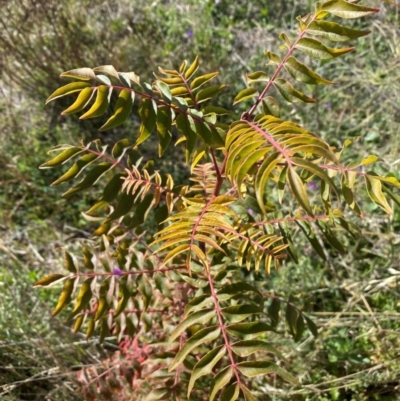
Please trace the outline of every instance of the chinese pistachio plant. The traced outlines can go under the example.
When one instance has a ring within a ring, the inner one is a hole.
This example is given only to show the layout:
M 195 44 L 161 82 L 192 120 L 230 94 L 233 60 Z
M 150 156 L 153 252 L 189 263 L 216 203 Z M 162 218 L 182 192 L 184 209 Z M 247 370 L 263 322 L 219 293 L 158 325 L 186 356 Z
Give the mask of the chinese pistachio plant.
M 97 334 L 101 342 L 111 336 L 133 339 L 134 351 L 125 366 L 120 360 L 115 374 L 110 370 L 94 385 L 89 373 L 83 378 L 92 397 L 108 397 L 121 391 L 132 392 L 137 400 L 254 400 L 266 397 L 263 385 L 272 374 L 282 384 L 301 385 L 276 345 L 270 342 L 271 335 L 291 336 L 298 342 L 306 330 L 317 337 L 318 329 L 307 313 L 309 302 L 292 297 L 283 299 L 259 284 L 267 281 L 271 270 L 291 260 L 296 263 L 299 250 L 294 237 L 304 237 L 323 261 L 330 254 L 346 253 L 339 236 L 357 236 L 357 226 L 350 222 L 349 216 L 363 216 L 358 198 L 366 195 L 387 214 L 392 214 L 391 202 L 400 203 L 394 191 L 400 184 L 394 176 L 374 173 L 374 166 L 382 160 L 372 154 L 360 161 L 342 159 L 352 141 L 346 140 L 341 148 L 333 147 L 317 134 L 287 119 L 279 109 L 282 102 L 317 102 L 301 91 L 302 85 L 333 85 L 332 81 L 312 70 L 312 59 L 330 63 L 354 50 L 343 43 L 365 36 L 370 32 L 342 26 L 342 19 L 358 19 L 377 13 L 378 9 L 343 0 L 316 3 L 314 12 L 299 18 L 296 37 L 280 34 L 282 44 L 276 52 L 266 51 L 268 69 L 247 74 L 247 86 L 233 100 L 232 110 L 220 107 L 216 99 L 225 86 L 216 82 L 217 72 L 199 73 L 199 59 L 187 64 L 185 60 L 177 70 L 159 68 L 152 83 L 142 82 L 134 72 L 118 72 L 112 65 L 75 69 L 61 74 L 72 81 L 54 92 L 46 102 L 70 95 L 78 95 L 62 115 L 83 112 L 79 119 L 100 118 L 110 110 L 100 132 L 122 125 L 136 109 L 140 124 L 136 136 L 106 146 L 98 140 L 85 144 L 61 145 L 50 151 L 56 154 L 40 168 L 68 167 L 52 185 L 70 185 L 63 196 L 67 198 L 93 187 L 101 188 L 101 195 L 83 216 L 97 227 L 78 256 L 65 252 L 65 274 L 51 274 L 37 281 L 36 286 L 63 285 L 53 316 L 67 310 L 75 332 L 85 329 L 87 338 Z M 168 169 L 172 153 L 178 161 L 180 152 L 190 179 L 180 183 Z M 160 164 L 144 158 L 143 148 L 156 142 Z

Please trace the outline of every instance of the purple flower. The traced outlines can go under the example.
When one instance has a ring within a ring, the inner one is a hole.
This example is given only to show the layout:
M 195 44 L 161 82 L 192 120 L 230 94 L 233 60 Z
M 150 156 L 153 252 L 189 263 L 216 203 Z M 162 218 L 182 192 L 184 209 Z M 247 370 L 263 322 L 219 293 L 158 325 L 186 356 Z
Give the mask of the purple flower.
M 190 38 L 192 38 L 194 33 L 193 32 L 192 28 L 191 30 L 190 28 L 187 32 L 187 36 Z
M 123 275 L 123 272 L 118 268 L 114 268 L 113 270 L 113 274 L 117 276 L 119 276 Z
M 253 216 L 257 215 L 256 214 L 250 207 L 249 209 L 247 209 L 248 214 L 252 215 Z
M 332 107 L 332 103 L 331 102 L 328 102 L 324 103 L 324 105 L 326 108 L 331 109 Z
M 311 181 L 307 183 L 307 187 L 312 190 L 315 191 L 318 189 L 317 184 L 315 181 Z

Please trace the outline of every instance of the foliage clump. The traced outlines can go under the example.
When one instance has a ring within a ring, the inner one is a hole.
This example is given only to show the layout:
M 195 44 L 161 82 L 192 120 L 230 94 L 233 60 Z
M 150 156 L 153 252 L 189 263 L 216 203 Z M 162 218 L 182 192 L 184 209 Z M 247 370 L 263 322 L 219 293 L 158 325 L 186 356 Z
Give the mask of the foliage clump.
M 332 146 L 317 134 L 288 119 L 280 109 L 282 99 L 290 103 L 316 103 L 315 99 L 299 90 L 299 85 L 333 85 L 332 81 L 320 75 L 307 65 L 310 57 L 326 62 L 350 53 L 355 47 L 342 47 L 340 43 L 367 35 L 368 31 L 348 28 L 327 18 L 357 19 L 377 13 L 377 9 L 341 0 L 316 3 L 314 12 L 298 19 L 298 35 L 293 39 L 282 33 L 280 54 L 267 50 L 268 70 L 248 73 L 247 86 L 234 97 L 233 104 L 250 105 L 241 109 L 241 118 L 234 119 L 230 110 L 215 104 L 215 99 L 224 89 L 224 84 L 213 84 L 218 72 L 199 74 L 199 58 L 190 63 L 184 61 L 178 69 L 159 68 L 152 83 L 143 82 L 134 72 L 119 72 L 111 65 L 70 70 L 61 75 L 74 81 L 56 90 L 47 102 L 72 94 L 79 95 L 62 114 L 83 113 L 79 119 L 99 118 L 112 108 L 113 112 L 99 130 L 114 129 L 128 120 L 135 102 L 139 103 L 138 114 L 141 122 L 136 140 L 122 138 L 111 147 L 96 140 L 87 144 L 58 146 L 51 151 L 58 153 L 41 168 L 55 168 L 73 163 L 52 185 L 58 185 L 81 178 L 63 194 L 68 197 L 89 189 L 102 180 L 102 195 L 83 216 L 99 225 L 83 248 L 79 259 L 65 251 L 65 264 L 68 274 L 52 274 L 37 281 L 38 287 L 63 282 L 63 288 L 53 315 L 69 308 L 75 333 L 84 327 L 88 338 L 98 330 L 101 342 L 110 335 L 133 338 L 132 368 L 114 360 L 109 363 L 120 368 L 120 375 L 110 374 L 95 387 L 91 385 L 98 372 L 82 373 L 88 396 L 110 398 L 113 392 L 127 391 L 123 381 L 128 382 L 137 399 L 157 400 L 178 399 L 213 399 L 221 392 L 221 400 L 260 399 L 269 376 L 276 375 L 295 386 L 300 382 L 291 372 L 278 348 L 269 341 L 270 335 L 285 336 L 284 328 L 298 342 L 307 328 L 315 338 L 319 330 L 307 314 L 311 307 L 308 299 L 281 299 L 275 291 L 266 292 L 258 279 L 289 260 L 298 263 L 299 254 L 294 237 L 301 233 L 322 261 L 346 251 L 338 232 L 357 239 L 358 232 L 347 211 L 364 218 L 359 202 L 363 187 L 373 203 L 389 214 L 393 213 L 389 200 L 400 203 L 394 190 L 400 183 L 394 176 L 375 173 L 370 167 L 382 161 L 376 156 L 343 162 L 343 155 L 353 142 L 347 139 L 340 148 Z M 172 144 L 181 147 L 189 173 L 189 183 L 176 183 L 172 175 L 157 168 L 157 162 L 143 159 L 141 149 L 153 138 L 157 138 L 159 158 L 167 158 Z M 246 280 L 246 274 L 258 274 L 257 280 Z

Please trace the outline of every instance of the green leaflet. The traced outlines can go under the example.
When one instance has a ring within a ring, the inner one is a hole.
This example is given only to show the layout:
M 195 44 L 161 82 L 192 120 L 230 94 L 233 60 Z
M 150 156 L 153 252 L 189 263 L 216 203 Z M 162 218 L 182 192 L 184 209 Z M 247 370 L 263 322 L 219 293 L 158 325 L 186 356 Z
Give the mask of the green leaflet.
M 73 329 L 73 333 L 76 334 L 80 329 L 85 320 L 86 316 L 85 314 L 81 314 L 76 318 Z
M 200 87 L 214 78 L 220 73 L 217 72 L 212 72 L 214 73 L 209 73 L 198 77 L 193 80 L 190 85 L 191 90 L 194 91 L 200 88 Z
M 314 163 L 312 163 L 306 160 L 301 158 L 293 157 L 292 159 L 293 163 L 300 167 L 301 167 L 308 171 L 314 175 L 315 175 L 328 184 L 330 189 L 332 189 L 335 193 L 338 199 L 340 199 L 340 195 L 336 186 L 332 180 L 326 173 L 326 172 L 319 167 Z
M 223 387 L 229 383 L 233 375 L 233 368 L 229 366 L 228 366 L 218 372 L 214 378 L 212 383 L 210 395 L 210 401 L 213 401 L 218 391 L 222 389 Z
M 123 276 L 121 280 L 119 285 L 120 289 L 121 297 L 115 310 L 114 316 L 117 317 L 124 311 L 127 305 L 131 295 L 131 291 L 128 289 L 127 282 L 127 276 Z
M 193 152 L 195 147 L 197 134 L 196 133 L 196 127 L 193 118 L 189 115 L 179 114 L 176 120 L 176 125 L 178 130 L 186 139 L 186 162 L 188 162 Z
M 131 145 L 129 140 L 125 138 L 125 139 L 120 140 L 115 143 L 112 149 L 112 157 L 119 160 L 120 159 L 124 156 L 127 150 L 131 148 Z
M 199 58 L 197 55 L 195 59 L 193 62 L 188 68 L 185 73 L 185 79 L 188 80 L 194 75 L 197 70 L 199 66 Z
M 82 91 L 82 90 L 91 86 L 89 83 L 83 82 L 72 82 L 58 89 L 46 100 L 46 104 L 53 100 L 76 92 Z
M 235 383 L 233 384 L 232 384 L 223 392 L 221 396 L 220 401 L 234 401 L 238 398 L 240 393 L 240 389 L 239 384 Z
M 148 139 L 156 125 L 157 110 L 157 106 L 154 100 L 146 98 L 142 100 L 139 110 L 139 115 L 141 119 L 140 135 L 136 142 L 136 147 L 142 143 Z
M 371 31 L 361 31 L 348 28 L 341 25 L 333 22 L 320 20 L 316 20 L 311 23 L 308 28 L 307 32 L 314 35 L 322 36 L 332 41 L 341 42 L 359 38 L 368 35 Z
M 264 98 L 263 97 L 262 105 L 264 114 L 271 115 L 278 118 L 280 117 L 280 109 L 279 104 L 273 97 L 269 96 L 268 96 Z
M 325 79 L 310 69 L 305 65 L 297 61 L 295 57 L 292 56 L 288 58 L 285 64 L 285 68 L 293 77 L 299 81 L 309 84 L 313 85 L 322 84 L 333 84 L 333 82 Z
M 92 295 L 91 284 L 94 278 L 95 277 L 92 277 L 85 280 L 82 285 L 79 293 L 76 300 L 75 306 L 72 312 L 72 316 L 74 316 L 84 309 L 89 303 L 91 299 Z
M 106 313 L 109 309 L 110 307 L 109 303 L 107 299 L 107 295 L 110 287 L 109 280 L 105 280 L 101 285 L 100 290 L 100 295 L 96 312 L 94 321 L 97 321 L 101 319 Z
M 313 216 L 312 210 L 306 190 L 303 182 L 299 176 L 296 172 L 294 168 L 289 168 L 287 173 L 288 177 L 289 184 L 294 195 L 297 200 L 304 210 L 311 216 Z
M 65 267 L 69 272 L 73 273 L 77 273 L 77 269 L 75 265 L 74 261 L 72 257 L 69 253 L 65 251 L 64 253 L 64 257 Z
M 121 173 L 114 175 L 110 180 L 105 186 L 103 191 L 103 195 L 101 199 L 101 200 L 106 202 L 109 203 L 113 201 L 118 195 L 122 187 L 123 183 L 123 178 L 127 176 Z
M 290 302 L 292 302 L 292 297 L 290 297 L 288 302 L 286 306 L 285 316 L 286 322 L 289 328 L 290 333 L 297 342 L 297 333 L 298 335 L 297 326 L 297 321 L 301 314 L 298 311 Z M 301 331 L 300 336 L 302 333 Z
M 62 290 L 59 300 L 55 308 L 52 313 L 53 318 L 55 316 L 71 302 L 71 297 L 74 287 L 75 283 L 77 279 L 67 279 L 65 283 Z
M 36 281 L 33 285 L 33 287 L 41 286 L 43 287 L 47 287 L 56 282 L 57 282 L 62 279 L 66 277 L 65 276 L 61 274 L 51 274 L 49 275 L 44 277 Z
M 256 82 L 268 82 L 269 78 L 269 77 L 265 72 L 261 71 L 256 71 L 258 72 L 251 73 L 246 75 L 246 80 L 248 84 L 250 84 Z
M 272 353 L 276 355 L 280 358 L 284 360 L 284 357 L 276 348 L 265 341 L 259 340 L 244 340 L 232 344 L 231 347 L 235 354 L 243 358 L 253 354 L 257 352 L 263 352 Z
M 212 303 L 212 299 L 208 294 L 204 294 L 199 296 L 192 299 L 186 304 L 185 309 L 184 318 L 186 318 L 191 312 L 195 312 L 202 309 L 202 308 L 208 304 Z
M 315 338 L 317 338 L 318 334 L 318 330 L 316 325 L 315 324 L 311 319 L 304 315 L 303 316 L 304 318 L 307 326 L 308 328 Z
M 95 88 L 93 87 L 89 87 L 91 88 L 86 88 L 82 90 L 73 104 L 61 113 L 63 115 L 67 115 L 79 112 L 85 108 L 88 104 L 92 98 L 94 93 L 95 93 Z
M 280 161 L 280 156 L 279 152 L 274 152 L 266 159 L 262 163 L 259 167 L 257 173 L 255 182 L 254 187 L 255 192 L 257 201 L 260 208 L 265 215 L 267 215 L 267 212 L 265 208 L 265 204 L 264 197 L 266 186 L 272 172 Z
M 308 222 L 299 220 L 296 220 L 296 224 L 300 227 L 306 236 L 306 237 L 314 249 L 323 260 L 326 260 L 326 256 L 324 251 L 321 246 L 316 236 Z
M 256 401 L 256 399 L 252 394 L 250 390 L 242 384 L 240 387 L 242 391 L 245 398 L 245 401 Z
M 158 140 L 159 140 L 158 150 L 159 157 L 161 157 L 168 147 L 170 143 L 172 136 L 172 127 L 173 113 L 170 108 L 165 106 L 158 107 L 157 119 L 156 123 Z
M 63 194 L 63 198 L 71 195 L 89 188 L 95 184 L 101 177 L 103 175 L 112 168 L 115 166 L 111 163 L 107 162 L 100 163 L 91 169 L 83 180 L 77 185 L 67 191 Z
M 243 320 L 252 315 L 262 313 L 262 307 L 256 305 L 246 304 L 242 304 L 238 305 L 230 306 L 220 309 L 225 318 L 231 323 L 237 323 Z
M 80 119 L 95 118 L 100 116 L 106 112 L 109 106 L 110 98 L 111 98 L 112 88 L 108 86 L 104 85 L 100 85 L 97 89 L 96 99 L 95 101 L 88 111 L 81 116 Z
M 224 301 L 229 299 L 238 294 L 240 294 L 244 292 L 253 292 L 256 294 L 261 295 L 258 289 L 252 285 L 245 282 L 236 282 L 238 283 L 229 284 L 220 289 L 217 294 L 220 301 Z
M 60 153 L 54 158 L 45 163 L 40 166 L 41 169 L 47 168 L 51 168 L 59 166 L 73 158 L 75 156 L 83 152 L 84 151 L 83 149 L 79 147 L 71 146 L 66 149 L 62 152 Z
M 183 361 L 190 352 L 199 346 L 205 343 L 205 342 L 212 341 L 219 337 L 221 331 L 218 326 L 212 326 L 203 329 L 199 331 L 187 340 L 181 348 L 176 355 L 174 359 L 169 367 L 169 372 L 170 372 L 177 368 Z
M 252 361 L 250 362 L 242 362 L 237 364 L 238 368 L 241 373 L 247 377 L 251 378 L 256 377 L 262 375 L 273 373 L 277 374 L 281 377 L 286 381 L 294 385 L 298 385 L 299 384 L 298 380 L 284 369 L 269 361 Z
M 96 323 L 94 319 L 94 316 L 91 316 L 89 320 L 86 332 L 86 340 L 87 340 L 92 336 L 96 326 Z
M 117 219 L 127 214 L 132 208 L 134 206 L 135 196 L 134 194 L 128 193 L 123 192 L 120 197 L 117 205 L 114 210 L 110 215 L 108 218 L 109 221 Z
M 372 201 L 382 208 L 385 212 L 389 214 L 393 214 L 393 211 L 388 202 L 382 191 L 382 185 L 380 180 L 370 175 L 364 175 L 368 194 Z
M 169 387 L 161 387 L 159 388 L 153 389 L 145 399 L 145 401 L 154 401 L 169 400 L 172 393 L 172 389 Z
M 299 101 L 307 103 L 314 103 L 317 101 L 316 100 L 307 96 L 303 93 L 294 89 L 294 87 L 287 81 L 283 79 L 276 79 L 273 84 L 277 89 L 284 99 L 291 103 L 293 102 L 297 102 Z
M 356 18 L 360 18 L 366 16 L 379 12 L 379 8 L 375 8 L 362 6 L 342 0 L 331 0 L 321 4 L 320 12 L 327 12 L 338 17 L 348 19 Z
M 243 101 L 247 100 L 251 98 L 259 95 L 258 91 L 254 88 L 247 88 L 238 93 L 240 94 L 238 94 L 234 99 L 233 104 L 234 105 Z
M 171 103 L 172 99 L 172 95 L 168 85 L 164 82 L 161 81 L 156 83 L 157 86 L 163 99 L 164 100 L 168 103 Z
M 259 336 L 268 331 L 273 331 L 273 328 L 267 324 L 262 322 L 253 322 L 247 323 L 238 323 L 227 326 L 227 331 L 232 334 L 236 336 L 241 336 L 242 335 L 246 337 L 253 338 Z
M 214 97 L 220 93 L 225 87 L 225 85 L 219 85 L 215 86 L 211 86 L 201 90 L 197 93 L 195 98 L 197 103 L 201 103 L 210 99 Z
M 322 60 L 329 60 L 340 56 L 354 50 L 354 47 L 338 49 L 331 48 L 324 45 L 318 40 L 310 38 L 302 38 L 297 42 L 296 48 L 313 57 Z
M 220 346 L 214 349 L 213 349 L 206 354 L 194 367 L 192 371 L 188 387 L 188 397 L 190 397 L 190 394 L 194 386 L 197 379 L 203 376 L 211 373 L 213 368 L 218 362 L 226 353 L 226 349 L 224 346 Z
M 145 274 L 142 274 L 138 276 L 137 281 L 138 288 L 141 293 L 143 298 L 144 310 L 146 310 L 150 304 L 153 294 L 153 289 L 148 279 Z
M 272 327 L 274 327 L 274 328 L 278 325 L 279 321 L 280 313 L 280 307 L 281 303 L 279 299 L 277 298 L 272 298 L 270 305 L 268 307 L 267 311 L 269 318 L 270 316 Z
M 341 253 L 343 254 L 345 253 L 345 249 L 338 239 L 337 238 L 333 233 L 331 229 L 328 227 L 326 223 L 321 220 L 317 220 L 317 224 L 323 233 L 326 239 L 330 245 Z
M 103 131 L 114 128 L 120 125 L 126 121 L 131 112 L 134 97 L 134 93 L 128 89 L 125 89 L 120 92 L 114 111 L 114 113 L 107 121 L 99 130 Z

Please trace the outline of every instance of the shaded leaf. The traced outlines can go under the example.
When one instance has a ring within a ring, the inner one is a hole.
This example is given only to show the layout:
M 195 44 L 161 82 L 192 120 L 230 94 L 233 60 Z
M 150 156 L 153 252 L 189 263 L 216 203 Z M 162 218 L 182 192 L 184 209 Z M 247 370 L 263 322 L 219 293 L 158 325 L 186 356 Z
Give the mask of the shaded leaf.
M 153 99 L 144 98 L 142 101 L 138 112 L 142 122 L 140 128 L 140 135 L 136 142 L 136 145 L 139 145 L 145 141 L 151 134 L 156 125 L 157 110 L 157 106 Z
M 65 277 L 64 275 L 60 274 L 51 274 L 49 275 L 44 277 L 36 281 L 33 285 L 33 287 L 41 286 L 46 287 L 47 287 Z
M 81 181 L 75 186 L 64 193 L 62 197 L 66 197 L 76 193 L 87 189 L 94 185 L 101 177 L 103 175 L 109 170 L 113 167 L 113 164 L 108 162 L 103 162 L 92 168 L 85 177 L 85 178 Z

